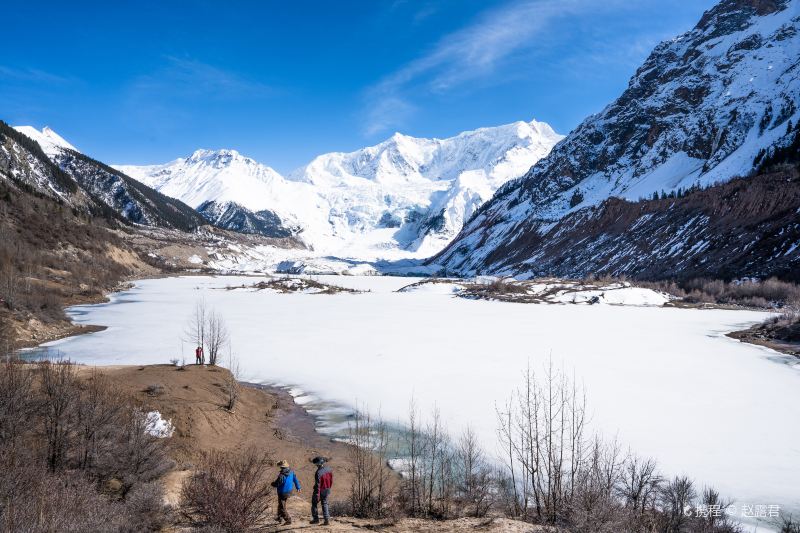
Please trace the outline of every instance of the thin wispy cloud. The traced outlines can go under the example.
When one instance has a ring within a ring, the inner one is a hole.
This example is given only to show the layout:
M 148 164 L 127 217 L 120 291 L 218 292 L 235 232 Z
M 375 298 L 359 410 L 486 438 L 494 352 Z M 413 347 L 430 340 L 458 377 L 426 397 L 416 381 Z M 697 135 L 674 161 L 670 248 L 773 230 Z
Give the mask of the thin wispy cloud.
M 126 116 L 135 118 L 139 125 L 155 132 L 165 134 L 197 119 L 195 109 L 217 104 L 229 105 L 239 102 L 257 102 L 272 96 L 278 92 L 272 86 L 259 82 L 225 69 L 195 59 L 165 56 L 163 66 L 149 73 L 137 77 L 128 83 L 124 90 L 124 108 Z
M 369 107 L 364 128 L 364 133 L 369 136 L 384 132 L 400 124 L 402 124 L 413 115 L 416 109 L 411 103 L 399 97 L 387 94 L 380 98 L 376 99 Z
M 474 23 L 443 37 L 428 53 L 407 64 L 385 78 L 367 91 L 368 108 L 364 130 L 368 136 L 389 128 L 402 126 L 409 113 L 393 116 L 395 108 L 413 109 L 413 105 L 405 100 L 409 97 L 404 93 L 414 86 L 426 91 L 441 93 L 474 79 L 489 76 L 494 72 L 498 64 L 513 54 L 532 45 L 536 37 L 553 18 L 570 12 L 586 2 L 582 0 L 530 0 L 517 1 L 485 13 Z
M 67 84 L 76 80 L 71 77 L 66 77 L 42 70 L 34 68 L 16 68 L 0 65 L 0 79 L 21 82 L 30 82 L 48 84 Z
M 484 12 L 471 24 L 444 36 L 426 53 L 404 65 L 369 88 L 365 92 L 364 133 L 370 135 L 393 128 L 403 127 L 414 111 L 414 95 L 427 94 L 441 95 L 465 86 L 482 86 L 506 82 L 515 76 L 508 72 L 498 73 L 521 58 L 528 57 L 551 46 L 558 37 L 551 33 L 558 19 L 568 17 L 589 17 L 593 14 L 626 7 L 625 3 L 618 0 L 515 0 L 495 9 Z M 618 53 L 627 58 L 633 53 L 624 47 L 620 51 L 608 50 L 585 59 L 599 63 L 618 60 L 614 55 Z M 398 108 L 406 111 L 395 116 L 394 111 Z
M 270 96 L 275 90 L 270 86 L 244 77 L 216 66 L 193 59 L 180 58 L 169 56 L 166 58 L 166 65 L 152 73 L 140 76 L 133 81 L 130 90 L 139 96 L 158 95 L 165 95 L 181 97 L 202 97 L 218 99 L 232 99 L 244 97 Z

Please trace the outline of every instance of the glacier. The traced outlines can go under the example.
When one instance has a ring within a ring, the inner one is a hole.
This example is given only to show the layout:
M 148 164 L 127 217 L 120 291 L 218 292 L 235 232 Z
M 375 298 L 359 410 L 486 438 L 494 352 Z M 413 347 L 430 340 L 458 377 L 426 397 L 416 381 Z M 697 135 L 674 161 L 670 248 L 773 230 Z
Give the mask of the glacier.
M 272 168 L 232 150 L 198 150 L 189 156 L 161 165 L 115 165 L 117 169 L 168 196 L 179 199 L 196 208 L 214 202 L 214 213 L 239 209 L 241 214 L 268 213 L 275 216 L 316 256 L 332 256 L 355 260 L 392 260 L 427 257 L 441 250 L 462 228 L 466 220 L 506 182 L 523 174 L 563 138 L 546 123 L 534 120 L 468 131 L 446 139 L 418 138 L 397 133 L 382 143 L 349 153 L 335 152 L 321 155 L 284 177 Z

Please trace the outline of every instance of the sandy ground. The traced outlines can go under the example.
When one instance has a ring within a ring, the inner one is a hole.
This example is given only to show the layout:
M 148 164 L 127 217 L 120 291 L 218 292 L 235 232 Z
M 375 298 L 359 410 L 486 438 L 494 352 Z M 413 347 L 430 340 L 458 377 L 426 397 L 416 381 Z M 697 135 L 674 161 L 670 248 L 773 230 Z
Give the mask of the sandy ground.
M 393 532 L 429 531 L 434 532 L 476 531 L 518 533 L 544 530 L 525 523 L 503 519 L 462 519 L 440 522 L 412 519 L 393 521 L 335 518 L 331 527 L 311 525 L 309 501 L 315 467 L 309 461 L 312 456 L 321 455 L 331 458 L 330 464 L 335 473 L 334 500 L 345 499 L 352 479 L 353 468 L 348 456 L 348 445 L 331 441 L 316 432 L 313 419 L 283 390 L 257 386 L 241 386 L 240 398 L 233 413 L 225 409 L 226 399 L 224 388 L 227 371 L 220 368 L 189 365 L 183 370 L 170 365 L 81 367 L 80 371 L 87 374 L 96 368 L 116 384 L 121 393 L 130 394 L 143 409 L 160 411 L 163 418 L 170 419 L 175 428 L 171 442 L 176 468 L 164 477 L 167 503 L 178 505 L 181 485 L 204 450 L 240 450 L 252 446 L 262 450 L 274 461 L 287 460 L 295 470 L 305 491 L 290 498 L 289 510 L 295 521 L 289 526 L 269 525 L 264 531 L 280 532 L 310 530 L 329 531 L 351 531 L 374 530 Z M 152 384 L 161 387 L 161 393 L 153 395 L 146 391 Z

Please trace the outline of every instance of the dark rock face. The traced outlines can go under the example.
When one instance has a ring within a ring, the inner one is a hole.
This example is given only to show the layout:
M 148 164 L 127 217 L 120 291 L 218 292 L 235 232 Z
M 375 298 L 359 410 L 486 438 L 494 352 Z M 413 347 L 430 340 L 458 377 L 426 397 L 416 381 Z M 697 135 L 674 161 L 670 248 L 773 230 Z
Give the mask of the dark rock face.
M 443 252 L 431 260 L 450 271 L 468 275 L 477 272 L 527 272 L 533 261 L 551 264 L 542 249 L 551 250 L 548 244 L 560 222 L 588 206 L 598 206 L 615 196 L 635 201 L 657 192 L 708 186 L 750 173 L 758 151 L 788 143 L 787 124 L 799 118 L 800 89 L 797 59 L 800 55 L 800 0 L 724 0 L 704 15 L 694 29 L 674 39 L 659 44 L 633 76 L 624 92 L 600 113 L 588 118 L 522 177 L 506 184 L 468 222 L 460 234 Z M 572 200 L 579 190 L 582 202 Z
M 204 219 L 193 209 L 184 203 L 166 196 L 142 184 L 119 171 L 80 153 L 69 150 L 63 150 L 60 155 L 56 156 L 55 161 L 62 170 L 72 177 L 85 192 L 99 205 L 125 221 L 141 225 L 176 229 L 190 231 L 206 223 Z
M 294 231 L 284 226 L 279 216 L 270 210 L 252 211 L 232 202 L 220 203 L 209 201 L 198 206 L 198 212 L 209 222 L 219 227 L 242 233 L 257 234 L 274 238 L 282 238 L 294 236 Z
M 47 197 L 79 213 L 127 223 L 189 231 L 205 223 L 204 219 L 193 209 L 179 201 L 167 197 L 100 162 L 75 151 L 64 149 L 51 159 L 42 150 L 38 143 L 0 121 L 0 171 L 18 186 L 41 197 Z
M 764 277 L 775 276 L 800 282 L 800 174 L 795 168 L 744 179 L 737 179 L 721 185 L 689 193 L 682 197 L 633 202 L 612 198 L 596 207 L 586 208 L 570 214 L 545 231 L 527 230 L 510 247 L 499 246 L 493 270 L 510 273 L 522 270 L 532 276 L 551 275 L 566 277 L 581 277 L 591 274 L 605 274 L 645 279 L 713 277 L 727 279 L 749 276 Z

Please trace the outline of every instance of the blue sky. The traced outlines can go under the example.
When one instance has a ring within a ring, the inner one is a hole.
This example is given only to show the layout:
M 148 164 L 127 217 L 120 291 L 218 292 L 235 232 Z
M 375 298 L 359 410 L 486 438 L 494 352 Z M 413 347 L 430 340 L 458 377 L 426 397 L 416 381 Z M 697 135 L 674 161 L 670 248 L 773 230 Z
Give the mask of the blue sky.
M 15 125 L 50 126 L 83 151 L 105 162 L 141 164 L 165 162 L 200 148 L 234 148 L 286 173 L 317 155 L 328 151 L 348 151 L 379 142 L 397 130 L 411 135 L 446 137 L 468 129 L 536 118 L 565 133 L 616 97 L 655 44 L 691 28 L 713 0 L 579 0 L 303 1 L 156 1 L 133 2 L 14 2 L 3 9 L 3 53 L 0 57 L 0 119 Z

